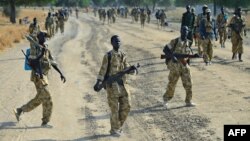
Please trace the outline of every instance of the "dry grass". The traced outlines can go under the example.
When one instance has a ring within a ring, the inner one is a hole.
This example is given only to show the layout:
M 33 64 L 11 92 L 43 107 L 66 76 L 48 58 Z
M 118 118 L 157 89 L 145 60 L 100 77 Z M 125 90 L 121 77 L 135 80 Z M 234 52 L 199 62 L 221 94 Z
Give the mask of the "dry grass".
M 4 50 L 6 48 L 11 47 L 13 43 L 19 43 L 23 38 L 24 40 L 24 35 L 28 33 L 28 28 L 29 24 L 27 25 L 19 25 L 18 23 L 19 19 L 28 16 L 29 21 L 32 22 L 32 20 L 34 17 L 38 17 L 37 18 L 42 29 L 44 27 L 44 23 L 46 16 L 47 15 L 45 11 L 40 10 L 28 9 L 21 9 L 21 12 L 19 17 L 17 17 L 17 24 L 13 24 L 9 23 L 9 19 L 6 17 L 2 17 L 4 16 L 0 15 L 0 51 Z
M 170 10 L 166 11 L 167 20 L 168 19 L 171 21 L 176 22 L 180 22 L 182 17 L 182 15 L 186 10 L 187 9 L 180 7 L 178 7 L 174 10 Z

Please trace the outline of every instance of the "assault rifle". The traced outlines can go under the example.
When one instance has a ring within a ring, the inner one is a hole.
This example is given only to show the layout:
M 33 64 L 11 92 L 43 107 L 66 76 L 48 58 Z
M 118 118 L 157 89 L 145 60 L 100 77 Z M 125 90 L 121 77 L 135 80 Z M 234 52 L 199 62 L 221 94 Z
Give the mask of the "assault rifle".
M 190 54 L 192 55 L 188 54 L 184 54 L 174 53 L 170 50 L 168 46 L 165 46 L 163 52 L 166 54 L 162 55 L 164 54 L 161 55 L 161 59 L 166 59 L 166 63 L 167 63 L 171 60 L 175 63 L 179 62 L 178 61 L 178 59 L 191 58 L 201 58 L 201 56 L 197 54 Z
M 27 64 L 31 67 L 34 72 L 35 70 L 35 74 L 39 76 L 41 78 L 43 78 L 41 64 L 40 60 L 43 56 L 45 54 L 46 48 L 43 47 L 35 41 L 28 35 L 25 36 L 27 40 L 28 40 L 35 45 L 35 46 L 40 48 L 41 49 L 41 53 L 35 58 L 29 58 L 29 56 L 25 54 L 26 53 L 22 50 L 21 50 L 25 57 L 28 62 Z
M 96 92 L 97 91 L 98 92 L 99 91 L 103 88 L 104 88 L 108 85 L 110 85 L 115 82 L 119 83 L 118 84 L 122 83 L 123 85 L 122 78 L 125 74 L 128 74 L 132 71 L 136 70 L 136 73 L 138 73 L 137 69 L 141 66 L 138 64 L 136 65 L 138 66 L 133 65 L 127 68 L 126 68 L 123 70 L 119 72 L 118 73 L 111 76 L 107 77 L 107 79 L 103 80 L 103 82 L 97 87 L 99 88 L 94 88 Z

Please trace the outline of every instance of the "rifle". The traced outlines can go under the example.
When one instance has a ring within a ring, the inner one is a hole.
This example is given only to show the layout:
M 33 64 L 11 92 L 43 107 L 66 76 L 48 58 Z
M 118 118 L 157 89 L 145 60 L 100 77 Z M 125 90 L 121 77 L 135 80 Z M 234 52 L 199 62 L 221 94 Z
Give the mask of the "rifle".
M 28 64 L 32 69 L 33 70 L 34 70 L 36 75 L 37 75 L 41 78 L 43 78 L 42 74 L 42 70 L 40 60 L 43 56 L 45 53 L 46 49 L 33 40 L 32 37 L 31 37 L 28 35 L 24 36 L 32 43 L 37 47 L 41 48 L 42 49 L 41 54 L 39 54 L 36 58 L 32 59 L 34 58 L 29 58 L 25 53 L 23 50 L 21 50 L 28 62 Z
M 165 46 L 164 50 L 162 51 L 166 54 L 162 55 L 164 54 L 161 55 L 161 59 L 166 59 L 166 63 L 167 63 L 171 60 L 175 63 L 179 62 L 178 61 L 178 59 L 191 58 L 200 58 L 200 55 L 196 54 L 190 54 L 192 55 L 188 54 L 184 54 L 174 53 L 170 50 L 168 46 Z
M 110 85 L 115 82 L 116 82 L 121 85 L 123 85 L 122 79 L 121 79 L 125 74 L 129 74 L 131 71 L 138 70 L 136 69 L 140 67 L 140 66 L 138 63 L 137 66 L 133 65 L 127 68 L 126 68 L 123 70 L 119 72 L 118 73 L 111 76 L 107 77 L 107 79 L 103 80 L 103 81 L 98 87 L 95 91 L 97 91 L 97 92 L 101 90 L 101 89 L 107 87 L 105 86 Z M 138 73 L 138 71 L 135 72 Z

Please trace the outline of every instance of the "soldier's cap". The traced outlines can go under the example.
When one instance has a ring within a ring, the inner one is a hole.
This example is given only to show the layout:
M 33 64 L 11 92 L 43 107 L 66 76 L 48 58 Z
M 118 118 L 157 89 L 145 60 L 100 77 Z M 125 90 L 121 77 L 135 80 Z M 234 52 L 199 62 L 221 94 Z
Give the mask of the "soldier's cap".
M 211 10 L 210 9 L 206 9 L 206 13 L 211 13 Z

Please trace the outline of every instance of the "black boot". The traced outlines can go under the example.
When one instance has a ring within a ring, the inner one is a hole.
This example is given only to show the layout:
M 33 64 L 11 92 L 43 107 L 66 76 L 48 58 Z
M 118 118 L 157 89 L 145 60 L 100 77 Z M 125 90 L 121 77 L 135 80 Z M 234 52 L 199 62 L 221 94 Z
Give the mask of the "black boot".
M 23 111 L 21 108 L 16 108 L 18 109 L 14 109 L 14 113 L 18 122 L 20 121 L 20 116 Z
M 239 61 L 242 62 L 243 62 L 242 58 L 242 54 L 240 52 L 239 55 Z
M 233 53 L 232 58 L 233 61 L 235 57 L 235 53 Z

